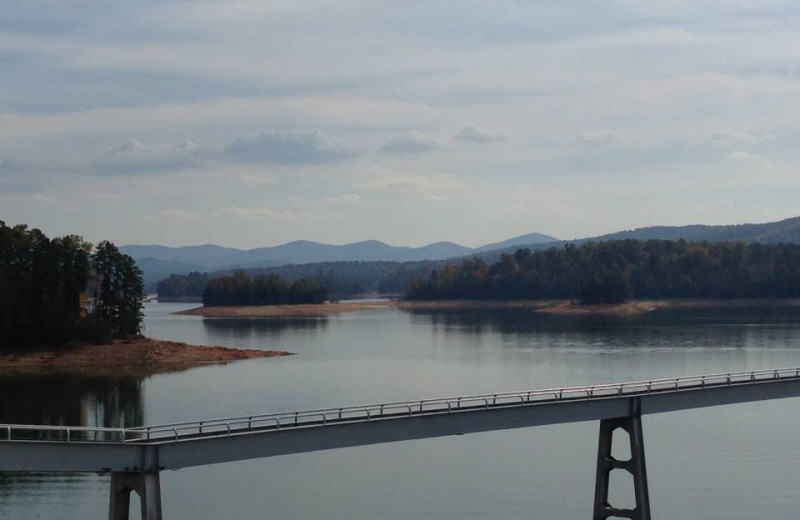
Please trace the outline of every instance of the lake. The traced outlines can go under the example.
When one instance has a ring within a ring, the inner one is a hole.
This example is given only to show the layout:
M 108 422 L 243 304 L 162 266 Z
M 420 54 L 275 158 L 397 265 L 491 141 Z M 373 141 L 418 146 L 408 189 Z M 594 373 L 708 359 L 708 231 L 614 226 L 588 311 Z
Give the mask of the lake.
M 721 372 L 800 366 L 800 308 L 765 308 L 662 310 L 632 318 L 539 315 L 528 310 L 413 312 L 387 308 L 312 319 L 209 319 L 171 314 L 193 305 L 149 302 L 146 308 L 146 334 L 152 337 L 201 344 L 292 351 L 295 356 L 244 361 L 137 379 L 88 378 L 67 376 L 1 378 L 0 422 L 126 426 L 300 409 Z M 415 441 L 287 456 L 161 473 L 165 519 L 350 519 L 585 519 L 591 517 L 598 423 L 587 422 Z M 791 518 L 800 507 L 796 475 L 800 470 L 800 399 L 790 399 L 647 416 L 643 419 L 653 518 L 720 519 Z M 0 474 L 0 519 L 107 519 L 109 476 Z M 633 506 L 631 480 L 612 479 L 612 503 L 619 507 Z

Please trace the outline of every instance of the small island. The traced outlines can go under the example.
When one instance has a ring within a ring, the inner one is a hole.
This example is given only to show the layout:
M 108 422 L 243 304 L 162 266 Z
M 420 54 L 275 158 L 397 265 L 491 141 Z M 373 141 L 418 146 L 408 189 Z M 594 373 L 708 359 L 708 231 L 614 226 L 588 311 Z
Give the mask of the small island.
M 289 355 L 287 352 L 197 346 L 145 338 L 141 334 L 144 293 L 141 272 L 130 257 L 121 253 L 114 244 L 104 241 L 94 247 L 78 236 L 73 235 L 51 239 L 38 230 L 22 225 L 8 226 L 0 220 L 0 374 L 76 373 L 93 375 L 144 376 L 214 363 L 226 363 L 234 360 Z
M 304 278 L 289 282 L 276 274 L 256 275 L 252 277 L 244 271 L 238 270 L 232 274 L 216 277 L 208 280 L 203 292 L 203 307 L 182 311 L 175 314 L 211 317 L 237 317 L 244 318 L 267 317 L 322 317 L 340 313 L 386 307 L 394 304 L 390 301 L 341 303 L 329 301 L 329 292 L 315 280 Z

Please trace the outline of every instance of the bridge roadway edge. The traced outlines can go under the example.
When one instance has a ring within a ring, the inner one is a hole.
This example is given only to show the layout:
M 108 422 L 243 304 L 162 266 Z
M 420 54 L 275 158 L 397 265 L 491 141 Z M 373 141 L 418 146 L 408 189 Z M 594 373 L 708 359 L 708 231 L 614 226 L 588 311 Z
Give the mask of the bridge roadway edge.
M 351 423 L 268 432 L 263 434 L 240 434 L 202 439 L 162 443 L 161 460 L 164 469 L 171 469 L 291 454 L 402 441 L 557 424 L 594 421 L 634 415 L 634 400 L 638 400 L 641 416 L 697 408 L 800 396 L 800 380 L 794 379 L 709 388 L 701 388 L 622 397 L 614 397 L 479 409 L 456 413 L 446 413 Z
M 639 408 L 642 415 L 721 405 L 800 396 L 800 379 L 788 379 L 706 388 L 699 388 L 616 397 L 596 397 L 591 399 L 472 409 L 468 411 L 378 419 L 367 421 L 292 428 L 276 431 L 247 432 L 203 438 L 143 443 L 16 441 L 0 441 L 0 471 L 85 472 L 150 472 L 298 453 L 401 441 L 555 424 L 600 420 L 633 415 L 634 400 L 639 400 Z

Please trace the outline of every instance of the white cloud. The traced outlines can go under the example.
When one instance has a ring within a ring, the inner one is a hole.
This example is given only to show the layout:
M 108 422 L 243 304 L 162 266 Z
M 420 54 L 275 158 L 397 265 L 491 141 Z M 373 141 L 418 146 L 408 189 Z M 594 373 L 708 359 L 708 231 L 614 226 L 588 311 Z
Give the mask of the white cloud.
M 283 211 L 279 211 L 267 208 L 230 206 L 216 211 L 213 215 L 218 218 L 233 220 L 251 220 L 290 221 L 316 221 L 339 220 L 348 218 L 347 215 L 336 213 L 330 213 L 320 214 L 308 212 Z
M 664 2 L 496 3 L 490 8 L 441 2 L 385 2 L 303 3 L 275 0 L 266 5 L 234 0 L 223 5 L 207 2 L 147 2 L 130 11 L 128 2 L 16 2 L 0 34 L 0 49 L 13 58 L 4 61 L 0 129 L 0 182 L 4 218 L 46 225 L 49 220 L 83 234 L 125 240 L 232 240 L 245 247 L 274 238 L 321 237 L 342 241 L 363 234 L 387 240 L 414 241 L 432 237 L 472 241 L 535 216 L 554 220 L 545 226 L 565 236 L 587 234 L 592 227 L 610 230 L 639 223 L 714 220 L 713 201 L 728 199 L 736 203 L 736 218 L 755 220 L 759 215 L 795 212 L 797 141 L 796 101 L 800 96 L 795 54 L 800 42 L 795 9 L 789 2 L 695 1 Z M 176 234 L 137 217 L 183 207 L 203 212 L 204 226 L 182 226 L 195 235 Z M 360 213 L 359 226 L 338 226 L 311 212 L 345 208 Z M 672 204 L 678 185 L 705 201 L 705 213 L 689 212 Z M 50 207 L 10 201 L 10 194 L 48 193 L 60 201 Z M 77 207 L 87 214 L 113 207 L 113 219 L 68 216 L 62 208 Z M 216 222 L 212 210 L 227 207 L 227 215 L 251 221 Z M 343 194 L 359 193 L 367 204 L 348 206 Z M 517 186 L 523 180 L 537 188 L 522 198 Z M 730 174 L 735 163 L 759 175 Z M 748 198 L 771 206 L 756 213 Z M 552 200 L 562 201 L 558 211 L 542 210 Z M 408 168 L 414 169 L 383 172 L 403 160 Z M 87 171 L 119 175 L 88 178 Z M 346 161 L 361 149 L 365 151 L 358 161 Z M 490 203 L 495 212 L 474 212 Z M 447 204 L 416 204 L 446 198 Z M 455 139 L 458 147 L 437 152 Z M 512 214 L 530 207 L 525 219 Z M 193 175 L 159 175 L 184 170 Z M 102 195 L 126 193 L 126 200 Z M 508 144 L 477 146 L 502 139 Z M 457 179 L 436 174 L 457 172 Z
M 348 194 L 335 197 L 329 197 L 325 199 L 326 203 L 347 205 L 348 204 L 357 204 L 362 202 L 362 198 L 357 194 Z
M 605 145 L 618 144 L 623 141 L 617 132 L 610 130 L 595 130 L 593 131 L 585 132 L 578 137 L 579 140 L 587 143 L 599 145 Z
M 209 156 L 210 152 L 200 147 L 195 143 L 189 140 L 184 140 L 177 143 L 164 143 L 146 144 L 133 138 L 119 145 L 108 150 L 104 159 L 92 163 L 89 168 L 94 173 L 113 175 L 124 175 L 144 173 L 156 173 L 185 170 L 200 165 L 203 159 Z
M 408 192 L 416 192 L 424 194 L 429 194 L 433 192 L 448 192 L 464 188 L 463 184 L 457 181 L 451 175 L 439 175 L 430 177 L 414 176 L 385 176 L 380 178 L 369 180 L 355 186 L 359 189 L 377 191 Z
M 237 180 L 249 186 L 255 187 L 264 186 L 269 186 L 274 184 L 275 180 L 270 177 L 263 177 L 265 176 L 242 173 L 236 176 Z
M 128 199 L 128 195 L 123 194 L 101 193 L 97 193 L 90 196 L 91 199 L 99 201 L 113 202 L 117 202 L 122 201 Z
M 461 141 L 481 143 L 489 143 L 502 141 L 506 141 L 509 137 L 507 133 L 503 132 L 484 129 L 472 124 L 471 123 L 454 134 L 454 139 Z
M 438 147 L 437 141 L 431 137 L 415 131 L 396 135 L 387 139 L 379 151 L 390 153 L 416 153 L 432 151 Z
M 197 220 L 201 219 L 201 215 L 199 213 L 192 211 L 175 208 L 169 209 L 159 212 L 159 217 L 172 220 Z
M 760 160 L 761 158 L 760 156 L 747 151 L 738 151 L 731 154 L 730 158 L 736 161 L 744 162 L 748 162 Z
M 732 147 L 742 145 L 752 145 L 767 141 L 771 141 L 775 139 L 775 135 L 770 133 L 764 134 L 731 131 L 715 132 L 710 138 L 710 142 L 729 147 Z
M 277 211 L 267 208 L 246 208 L 235 206 L 231 206 L 219 210 L 214 213 L 214 216 L 219 218 L 226 219 L 244 220 L 251 219 L 260 219 L 277 220 L 281 218 L 281 213 Z
M 525 204 L 520 203 L 516 203 L 510 205 L 505 208 L 505 213 L 509 215 L 522 215 L 527 214 L 531 212 L 531 207 Z
M 271 162 L 287 164 L 314 164 L 334 162 L 352 157 L 354 154 L 332 139 L 319 129 L 308 130 L 288 130 L 282 131 L 270 130 L 257 134 L 253 134 L 240 137 L 231 142 L 224 150 L 230 160 L 244 163 L 265 162 Z
M 50 196 L 42 194 L 35 194 L 28 197 L 27 196 L 27 200 L 34 203 L 50 204 L 56 201 L 56 199 Z

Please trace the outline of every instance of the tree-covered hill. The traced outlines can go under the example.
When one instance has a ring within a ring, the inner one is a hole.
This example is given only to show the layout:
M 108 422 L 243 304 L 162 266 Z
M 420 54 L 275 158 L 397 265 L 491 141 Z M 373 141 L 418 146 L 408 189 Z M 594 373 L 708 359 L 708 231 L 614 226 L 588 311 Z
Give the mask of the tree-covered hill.
M 604 242 L 622 240 L 683 240 L 689 242 L 735 242 L 771 244 L 783 243 L 800 244 L 800 216 L 780 221 L 760 224 L 718 225 L 655 226 L 633 229 L 587 238 L 571 240 L 525 244 L 524 247 L 537 251 L 541 251 L 570 244 L 576 246 L 593 242 Z M 502 253 L 512 254 L 523 245 L 517 245 L 482 252 L 476 256 L 487 262 L 491 263 L 498 260 Z
M 680 226 L 676 227 L 662 226 L 647 227 L 628 231 L 623 231 L 590 239 L 594 241 L 602 241 L 632 239 L 643 240 L 655 239 L 662 240 L 681 240 L 699 242 L 703 241 L 708 242 L 738 241 L 748 243 L 760 243 L 764 244 L 777 243 L 800 243 L 800 216 L 776 222 L 761 224 L 719 225 L 715 226 L 703 225 Z
M 800 297 L 800 244 L 770 244 L 718 243 L 652 240 L 648 241 L 624 240 L 554 248 L 544 251 L 518 250 L 513 254 L 503 254 L 497 262 L 491 265 L 478 258 L 467 259 L 459 265 L 449 265 L 412 285 L 405 296 L 409 299 L 528 299 L 573 298 L 585 303 L 620 302 L 628 298 L 725 298 Z

